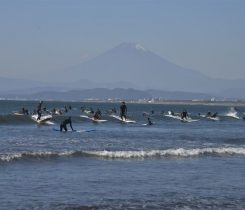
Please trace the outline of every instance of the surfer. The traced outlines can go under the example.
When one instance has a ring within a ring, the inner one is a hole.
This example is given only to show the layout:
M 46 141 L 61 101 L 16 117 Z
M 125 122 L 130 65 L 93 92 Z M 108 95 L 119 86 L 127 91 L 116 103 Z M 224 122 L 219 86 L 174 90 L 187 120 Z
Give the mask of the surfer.
M 66 106 L 64 108 L 66 114 L 68 111 L 68 110 Z
M 210 117 L 215 118 L 216 118 L 218 114 L 218 112 L 216 112 Z
M 70 126 L 73 132 L 74 130 L 72 126 L 71 116 L 70 118 L 69 116 L 69 118 L 63 121 L 60 125 L 60 131 L 62 132 L 64 128 L 65 132 L 67 132 L 67 124 L 70 124 Z
M 37 112 L 38 116 L 37 120 L 40 120 L 42 112 L 42 109 L 43 101 L 40 101 L 37 107 Z
M 94 115 L 93 118 L 97 120 L 99 120 L 100 119 L 102 114 L 100 110 L 101 109 L 97 109 L 97 110 Z
M 208 112 L 206 115 L 206 117 L 211 117 L 212 116 L 211 112 Z
M 187 111 L 185 109 L 181 114 L 181 119 L 184 120 L 182 119 L 187 119 L 188 115 Z
M 148 119 L 148 125 L 153 125 L 153 123 L 152 123 L 150 118 L 148 116 L 147 121 Z
M 90 108 L 90 113 L 93 114 L 94 114 L 94 112 L 93 108 Z
M 107 114 L 112 114 L 117 112 L 115 108 L 113 108 L 106 111 Z
M 27 108 L 26 110 L 23 106 L 21 113 L 25 115 L 29 115 L 29 112 Z
M 120 107 L 120 116 L 122 120 L 126 120 L 127 118 L 126 114 L 127 116 L 127 107 L 125 102 L 122 102 L 122 105 Z

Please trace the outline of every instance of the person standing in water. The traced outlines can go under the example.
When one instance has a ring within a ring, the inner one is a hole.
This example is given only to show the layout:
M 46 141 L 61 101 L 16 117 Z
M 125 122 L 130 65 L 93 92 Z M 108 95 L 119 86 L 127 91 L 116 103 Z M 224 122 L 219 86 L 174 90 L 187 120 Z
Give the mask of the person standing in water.
M 93 117 L 96 121 L 97 120 L 101 119 L 102 114 L 100 110 L 101 109 L 97 109 L 97 110 L 94 115 Z
M 182 119 L 187 119 L 188 115 L 188 113 L 185 109 L 181 114 L 181 119 L 184 120 Z
M 37 107 L 37 112 L 38 116 L 37 120 L 40 120 L 41 119 L 42 109 L 43 101 L 40 101 Z
M 127 107 L 125 102 L 122 102 L 122 105 L 120 107 L 120 116 L 122 120 L 126 120 L 127 118 Z

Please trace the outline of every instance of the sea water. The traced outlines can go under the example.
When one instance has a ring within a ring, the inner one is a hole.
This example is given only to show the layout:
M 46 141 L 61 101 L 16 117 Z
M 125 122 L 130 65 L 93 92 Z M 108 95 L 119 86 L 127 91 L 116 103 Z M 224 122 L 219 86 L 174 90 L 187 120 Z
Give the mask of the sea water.
M 226 116 L 230 109 L 230 106 L 178 105 L 128 104 L 128 117 L 137 123 L 125 124 L 103 113 L 112 108 L 119 109 L 120 103 L 47 102 L 43 102 L 47 109 L 62 107 L 71 105 L 72 109 L 61 116 L 53 116 L 54 125 L 38 125 L 28 116 L 14 116 L 11 112 L 19 110 L 23 107 L 33 110 L 38 104 L 34 101 L 0 101 L 0 209 L 245 209 L 245 122 L 242 118 L 245 107 L 237 108 L 242 119 L 236 119 Z M 103 114 L 102 118 L 109 121 L 103 123 L 94 123 L 88 119 L 81 118 L 81 106 L 95 109 L 100 108 Z M 169 109 L 177 113 L 185 109 L 188 111 L 192 119 L 198 119 L 199 121 L 188 123 L 173 119 L 164 116 Z M 68 116 L 72 117 L 74 130 L 96 130 L 92 132 L 61 132 L 53 131 Z M 219 113 L 220 121 L 214 121 L 200 117 L 198 113 L 205 114 L 209 111 Z M 150 112 L 154 110 L 150 117 L 154 126 L 143 126 L 148 121 L 142 112 Z

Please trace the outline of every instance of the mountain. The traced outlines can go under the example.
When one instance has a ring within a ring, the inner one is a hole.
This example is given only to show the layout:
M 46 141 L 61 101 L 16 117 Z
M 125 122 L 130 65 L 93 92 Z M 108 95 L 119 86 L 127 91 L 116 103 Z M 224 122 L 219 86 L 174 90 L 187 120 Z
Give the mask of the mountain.
M 64 77 L 66 82 L 54 83 L 48 83 L 30 80 L 14 79 L 0 77 L 0 96 L 6 96 L 31 95 L 39 93 L 56 93 L 65 92 L 73 90 L 84 90 L 97 88 L 95 92 L 100 90 L 98 88 L 112 89 L 117 88 L 140 90 L 155 90 L 154 94 L 147 92 L 151 96 L 157 95 L 164 98 L 166 97 L 170 98 L 174 95 L 184 100 L 184 96 L 188 98 L 190 92 L 193 98 L 197 98 L 215 95 L 224 98 L 244 99 L 245 81 L 244 79 L 235 80 L 213 79 L 197 71 L 181 67 L 144 48 L 140 44 L 127 43 L 123 43 L 94 58 L 82 63 L 63 72 L 63 77 L 61 72 L 56 74 L 60 80 Z M 198 94 L 203 93 L 198 97 L 194 93 Z M 56 97 L 57 94 L 52 95 Z
M 245 80 L 229 80 L 213 79 L 197 71 L 179 66 L 146 49 L 139 44 L 127 43 L 123 43 L 117 46 L 94 58 L 82 63 L 81 64 L 69 69 L 69 75 L 75 80 L 79 78 L 92 81 L 95 84 L 103 84 L 95 87 L 105 87 L 116 88 L 114 87 L 145 89 L 155 89 L 173 91 L 201 92 L 208 93 L 217 93 L 225 89 L 236 88 L 245 88 Z M 130 85 L 122 85 L 127 83 Z

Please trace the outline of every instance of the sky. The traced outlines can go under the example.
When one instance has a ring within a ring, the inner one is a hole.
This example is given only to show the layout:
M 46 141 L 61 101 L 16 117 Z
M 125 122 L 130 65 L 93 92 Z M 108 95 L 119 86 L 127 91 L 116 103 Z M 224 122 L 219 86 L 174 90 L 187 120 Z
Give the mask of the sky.
M 134 42 L 139 44 L 178 65 L 196 70 L 214 78 L 238 79 L 245 77 L 245 0 L 20 0 L 0 0 L 0 76 L 51 81 L 53 76 L 66 69 L 94 57 L 123 42 Z

